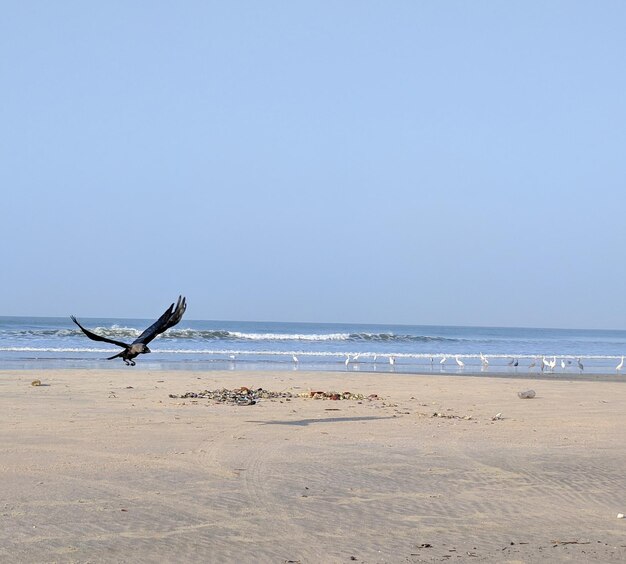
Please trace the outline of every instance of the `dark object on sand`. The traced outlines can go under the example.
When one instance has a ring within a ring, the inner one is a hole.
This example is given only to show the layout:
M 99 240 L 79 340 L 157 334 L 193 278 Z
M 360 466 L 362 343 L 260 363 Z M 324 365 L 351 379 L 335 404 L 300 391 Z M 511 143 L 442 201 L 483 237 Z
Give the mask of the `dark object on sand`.
M 124 360 L 125 364 L 134 366 L 136 364 L 133 359 L 140 354 L 146 354 L 151 352 L 147 345 L 151 341 L 160 334 L 179 323 L 186 309 L 186 301 L 185 297 L 179 296 L 176 306 L 172 303 L 170 306 L 157 321 L 145 330 L 139 337 L 129 344 L 98 335 L 84 328 L 72 314 L 71 320 L 83 331 L 87 337 L 95 341 L 102 341 L 122 347 L 123 351 L 106 359 L 109 360 L 120 357 Z

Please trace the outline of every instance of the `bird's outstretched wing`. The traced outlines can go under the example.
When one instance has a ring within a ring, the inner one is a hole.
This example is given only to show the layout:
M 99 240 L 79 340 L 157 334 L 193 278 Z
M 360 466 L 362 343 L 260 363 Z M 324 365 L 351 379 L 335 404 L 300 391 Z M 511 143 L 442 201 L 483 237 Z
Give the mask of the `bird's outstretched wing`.
M 132 344 L 140 343 L 147 344 L 151 341 L 158 335 L 177 324 L 181 320 L 186 308 L 186 297 L 179 296 L 176 306 L 172 303 L 168 309 L 164 312 L 158 320 L 144 331 Z
M 72 320 L 83 332 L 87 337 L 95 341 L 102 341 L 116 345 L 127 349 L 128 345 L 120 341 L 118 341 L 102 336 L 96 334 L 86 329 L 78 322 L 74 315 L 70 316 Z

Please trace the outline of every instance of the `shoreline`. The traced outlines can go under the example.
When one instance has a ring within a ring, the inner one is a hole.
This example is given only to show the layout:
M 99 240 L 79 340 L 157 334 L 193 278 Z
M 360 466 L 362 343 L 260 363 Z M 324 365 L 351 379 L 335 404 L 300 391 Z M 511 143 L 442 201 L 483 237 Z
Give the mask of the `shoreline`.
M 40 363 L 29 361 L 27 362 L 5 362 L 0 368 L 0 374 L 7 372 L 71 372 L 84 371 L 91 372 L 98 371 L 107 372 L 161 372 L 184 373 L 199 372 L 209 374 L 266 373 L 311 374 L 343 374 L 347 376 L 355 376 L 362 374 L 393 376 L 459 377 L 562 382 L 573 381 L 626 383 L 626 373 L 618 372 L 533 372 L 513 371 L 494 367 L 489 370 L 460 369 L 438 370 L 427 370 L 403 369 L 402 365 L 376 370 L 364 364 L 355 369 L 341 369 L 337 367 L 311 368 L 295 367 L 291 364 L 261 366 L 257 363 L 240 361 L 229 367 L 228 361 L 223 361 L 210 365 L 200 363 L 179 363 L 139 362 L 133 368 L 99 362 L 71 366 L 59 367 L 56 362 L 44 362 Z M 30 364 L 28 366 L 4 366 L 13 364 L 18 365 Z M 58 362 L 63 365 L 68 363 Z
M 626 512 L 623 429 L 626 424 L 626 388 L 618 381 L 567 380 L 438 374 L 284 371 L 184 371 L 120 369 L 92 370 L 0 370 L 0 454 L 4 487 L 0 558 L 20 562 L 220 561 L 227 562 L 415 562 L 459 561 L 502 562 L 578 561 L 619 562 L 626 558 L 626 521 L 615 516 Z M 309 389 L 378 395 L 374 400 L 267 399 L 251 406 L 219 405 L 208 400 L 169 396 L 223 387 L 230 389 L 243 386 L 306 394 Z M 519 400 L 517 392 L 532 387 L 538 394 L 533 400 Z M 36 375 L 43 386 L 30 386 Z

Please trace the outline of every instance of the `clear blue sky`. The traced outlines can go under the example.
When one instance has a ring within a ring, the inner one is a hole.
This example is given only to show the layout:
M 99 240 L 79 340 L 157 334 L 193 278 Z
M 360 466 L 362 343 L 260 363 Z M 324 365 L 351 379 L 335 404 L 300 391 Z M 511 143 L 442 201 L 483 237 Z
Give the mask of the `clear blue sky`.
M 182 291 L 189 299 L 188 318 L 215 319 L 615 328 L 626 328 L 626 32 L 626 3 L 620 1 L 420 2 L 411 1 L 55 2 L 3 1 L 0 23 L 1 280 L 0 314 L 154 317 Z

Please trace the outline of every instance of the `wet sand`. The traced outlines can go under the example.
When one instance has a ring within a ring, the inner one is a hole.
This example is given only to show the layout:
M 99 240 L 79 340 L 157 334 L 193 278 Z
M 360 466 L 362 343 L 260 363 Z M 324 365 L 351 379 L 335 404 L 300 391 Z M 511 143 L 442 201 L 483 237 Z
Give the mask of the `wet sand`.
M 626 519 L 615 518 L 626 511 L 626 382 L 559 381 L 450 376 L 305 372 L 170 372 L 126 370 L 0 371 L 0 465 L 2 489 L 0 504 L 0 561 L 5 562 L 504 562 L 621 562 L 626 560 Z M 168 397 L 208 389 L 244 387 L 299 393 L 315 390 L 376 394 L 383 399 L 330 401 L 299 398 L 265 400 L 249 407 L 219 404 L 206 400 Z M 532 387 L 538 393 L 534 399 L 520 400 L 516 392 Z M 30 386 L 38 378 L 43 386 Z

